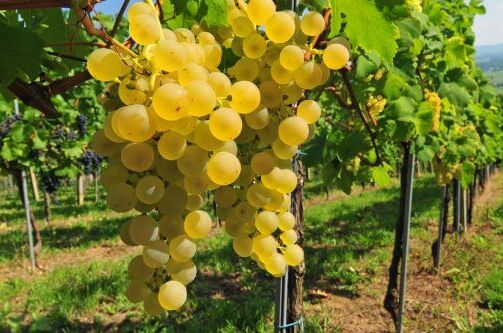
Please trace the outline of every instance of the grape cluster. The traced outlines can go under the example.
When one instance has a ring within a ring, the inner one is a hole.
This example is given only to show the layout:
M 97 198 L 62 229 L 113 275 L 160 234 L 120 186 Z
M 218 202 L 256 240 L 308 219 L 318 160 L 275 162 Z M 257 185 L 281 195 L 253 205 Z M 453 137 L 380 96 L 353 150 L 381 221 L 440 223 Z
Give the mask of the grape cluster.
M 130 285 L 127 290 L 127 298 L 133 302 L 142 302 L 147 313 L 154 315 L 164 310 L 176 310 L 184 304 L 187 294 L 185 286 L 194 280 L 197 270 L 192 260 L 196 252 L 196 241 L 209 235 L 212 228 L 212 218 L 203 209 L 206 192 L 211 191 L 217 206 L 217 214 L 225 224 L 225 230 L 233 239 L 233 248 L 240 257 L 252 257 L 258 266 L 276 277 L 284 276 L 287 266 L 298 266 L 304 259 L 303 249 L 296 244 L 295 218 L 290 212 L 291 194 L 297 186 L 297 176 L 291 169 L 292 160 L 301 145 L 314 136 L 314 125 L 321 115 L 321 108 L 314 100 L 304 99 L 304 91 L 324 85 L 330 78 L 331 70 L 341 69 L 350 61 L 348 48 L 335 40 L 329 42 L 325 50 L 316 50 L 310 41 L 325 30 L 325 20 L 321 14 L 314 12 L 305 13 L 302 18 L 292 11 L 277 11 L 272 0 L 252 0 L 237 7 L 230 1 L 228 9 L 229 26 L 206 32 L 200 25 L 194 25 L 191 30 L 182 28 L 174 30 L 162 29 L 153 6 L 145 3 L 135 3 L 129 11 L 130 35 L 140 46 L 141 53 L 136 57 L 121 49 L 98 49 L 88 57 L 88 70 L 97 79 L 103 81 L 120 80 L 117 91 L 123 105 L 106 116 L 103 130 L 97 132 L 92 141 L 93 150 L 108 157 L 108 165 L 100 178 L 107 192 L 107 206 L 120 213 L 135 209 L 142 214 L 125 223 L 121 229 L 121 238 L 127 245 L 143 245 L 143 253 L 132 260 L 129 266 Z M 223 52 L 222 47 L 230 48 L 240 58 L 227 74 L 218 70 Z
M 103 159 L 95 152 L 91 150 L 86 150 L 82 155 L 79 160 L 82 165 L 84 169 L 84 173 L 87 175 L 93 174 L 97 174 L 100 169 Z
M 77 128 L 78 136 L 81 138 L 85 136 L 87 132 L 88 122 L 88 118 L 83 114 L 79 114 L 77 118 Z
M 382 96 L 380 95 L 376 97 L 376 96 L 371 95 L 368 99 L 366 106 L 370 113 L 372 115 L 375 117 L 379 115 L 385 108 L 387 104 L 387 100 Z
M 0 139 L 6 137 L 16 122 L 20 121 L 23 117 L 19 114 L 9 115 L 1 124 L 0 122 Z
M 42 187 L 44 191 L 50 194 L 54 194 L 58 189 L 60 186 L 62 182 L 62 178 L 56 175 L 54 171 L 50 171 L 41 173 L 41 181 Z
M 432 131 L 434 132 L 438 132 L 440 125 L 440 120 L 442 108 L 442 101 L 438 93 L 429 91 L 427 88 L 425 91 L 425 97 L 426 101 L 430 104 L 433 109 L 433 120 Z

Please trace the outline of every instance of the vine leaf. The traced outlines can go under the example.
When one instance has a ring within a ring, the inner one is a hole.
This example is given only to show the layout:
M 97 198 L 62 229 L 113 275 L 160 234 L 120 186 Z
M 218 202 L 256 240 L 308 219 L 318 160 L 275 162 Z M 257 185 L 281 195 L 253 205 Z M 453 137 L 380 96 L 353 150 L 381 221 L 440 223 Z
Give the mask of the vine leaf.
M 344 32 L 353 45 L 357 45 L 367 52 L 375 51 L 380 55 L 384 62 L 391 64 L 398 49 L 398 46 L 396 41 L 399 37 L 399 31 L 397 27 L 385 17 L 383 13 L 378 9 L 373 1 L 369 0 L 330 0 L 330 4 L 333 10 L 333 14 L 331 24 L 331 37 L 340 33 L 345 22 Z M 350 19 L 345 20 L 342 15 Z
M 376 167 L 371 169 L 371 171 L 372 177 L 378 186 L 383 187 L 387 186 L 392 183 L 391 182 L 391 178 L 389 173 L 392 169 L 388 166 L 383 166 L 379 167 Z

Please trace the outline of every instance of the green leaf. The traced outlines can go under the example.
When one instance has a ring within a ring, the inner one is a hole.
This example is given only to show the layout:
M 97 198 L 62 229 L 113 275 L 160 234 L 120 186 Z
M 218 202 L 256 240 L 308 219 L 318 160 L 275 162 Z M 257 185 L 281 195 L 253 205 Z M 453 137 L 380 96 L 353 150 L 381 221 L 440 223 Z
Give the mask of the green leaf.
M 41 139 L 38 134 L 39 133 L 35 133 L 33 137 L 33 148 L 36 149 L 45 149 L 46 147 L 46 143 L 43 141 Z
M 225 26 L 227 23 L 227 0 L 207 0 L 203 2 L 207 5 L 207 11 L 204 17 L 204 21 L 207 23 L 208 27 L 212 27 Z
M 371 169 L 372 177 L 378 186 L 383 187 L 388 186 L 391 182 L 391 178 L 389 174 L 390 168 L 388 167 L 383 166 L 381 167 L 376 167 Z
M 426 135 L 430 133 L 432 129 L 433 125 L 433 110 L 430 104 L 426 102 L 422 102 L 419 106 L 416 116 L 415 122 L 416 126 L 416 131 L 418 135 Z
M 1 156 L 3 160 L 8 161 L 8 162 L 13 160 L 13 156 L 9 146 L 7 143 L 4 143 L 0 152 L 0 156 Z
M 360 47 L 367 52 L 375 51 L 380 55 L 384 62 L 391 64 L 398 49 L 397 40 L 399 36 L 398 28 L 389 20 L 384 15 L 376 6 L 374 2 L 369 0 L 330 0 L 330 4 L 333 10 L 331 26 L 331 37 L 340 33 L 343 26 L 343 22 L 345 22 L 344 32 L 352 44 Z
M 339 156 L 342 160 L 346 160 L 355 157 L 358 153 L 367 151 L 370 147 L 369 143 L 366 136 L 361 132 L 355 132 L 351 133 L 343 139 L 338 148 L 337 152 Z
M 463 163 L 460 169 L 459 175 L 459 179 L 463 188 L 468 188 L 471 183 L 472 182 L 474 177 L 475 167 L 473 163 L 467 161 Z
M 455 83 L 443 83 L 439 88 L 438 92 L 441 97 L 445 97 L 455 104 L 459 106 L 467 106 L 471 100 L 471 96 L 466 89 Z
M 365 78 L 374 72 L 378 69 L 378 65 L 366 56 L 362 55 L 357 59 L 356 64 L 356 75 L 360 78 Z

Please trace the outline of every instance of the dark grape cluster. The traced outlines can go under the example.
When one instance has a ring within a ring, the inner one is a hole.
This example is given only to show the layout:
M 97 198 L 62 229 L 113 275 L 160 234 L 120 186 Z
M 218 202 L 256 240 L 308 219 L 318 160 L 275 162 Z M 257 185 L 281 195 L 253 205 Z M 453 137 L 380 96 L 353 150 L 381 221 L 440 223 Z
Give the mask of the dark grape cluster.
M 56 144 L 66 140 L 71 140 L 69 141 L 77 140 L 79 136 L 79 134 L 73 131 L 71 131 L 61 126 L 57 126 L 54 132 L 53 133 Z
M 22 119 L 22 116 L 19 114 L 15 114 L 8 117 L 1 123 L 0 124 L 0 139 L 6 137 L 9 132 L 12 128 L 14 124 L 18 121 Z
M 85 136 L 87 132 L 88 120 L 88 119 L 85 115 L 81 114 L 79 114 L 79 115 L 77 118 L 77 129 L 79 137 L 81 138 Z
M 80 161 L 84 169 L 84 172 L 86 175 L 99 173 L 98 172 L 103 161 L 103 159 L 97 154 L 94 151 L 90 150 L 86 150 L 83 154 L 80 159 Z
M 37 149 L 31 149 L 29 155 L 30 153 L 30 158 L 34 161 L 38 160 L 42 155 L 42 151 Z
M 41 183 L 44 190 L 46 192 L 50 194 L 54 194 L 60 186 L 62 181 L 62 177 L 56 175 L 54 171 L 48 171 L 50 172 L 45 172 L 41 174 Z

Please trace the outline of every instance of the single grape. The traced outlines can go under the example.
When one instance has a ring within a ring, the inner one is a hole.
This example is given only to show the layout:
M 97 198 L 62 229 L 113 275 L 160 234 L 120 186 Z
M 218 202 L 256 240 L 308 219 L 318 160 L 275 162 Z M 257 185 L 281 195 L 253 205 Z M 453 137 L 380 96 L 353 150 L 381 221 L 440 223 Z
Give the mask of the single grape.
M 312 124 L 316 122 L 320 118 L 321 114 L 321 109 L 319 105 L 316 101 L 310 100 L 304 100 L 299 104 L 297 112 L 297 115 L 305 120 L 308 124 Z
M 169 253 L 173 259 L 179 262 L 184 262 L 188 261 L 192 259 L 196 252 L 196 245 L 191 241 L 187 235 L 180 235 L 172 239 L 169 244 Z
M 103 82 L 112 81 L 119 77 L 127 75 L 131 70 L 131 69 L 121 57 L 118 53 L 106 48 L 101 48 L 94 51 L 88 56 L 87 63 L 87 68 L 90 74 L 96 79 Z
M 312 11 L 307 13 L 302 17 L 301 24 L 301 28 L 303 33 L 308 36 L 315 36 L 319 35 L 324 31 L 325 27 L 325 21 L 322 15 L 317 12 Z
M 333 70 L 338 70 L 342 68 L 349 62 L 350 56 L 349 52 L 347 48 L 340 44 L 335 43 L 335 44 L 330 45 L 324 50 L 323 55 L 323 61 L 327 67 Z
M 252 247 L 253 243 L 253 240 L 247 236 L 241 236 L 243 237 L 238 237 L 233 239 L 233 248 L 236 254 L 237 254 L 241 257 L 248 257 L 252 255 L 253 251 Z
M 273 42 L 277 44 L 284 43 L 291 39 L 294 34 L 295 30 L 295 22 L 293 18 L 288 13 L 284 12 L 277 12 L 267 20 L 265 27 L 265 31 L 268 38 Z
M 134 16 L 130 18 L 129 31 L 131 36 L 138 44 L 143 45 L 147 45 L 156 43 L 160 38 L 162 29 L 158 18 L 154 16 L 146 14 L 139 14 L 141 15 Z
M 244 39 L 243 44 L 243 51 L 246 56 L 252 59 L 259 59 L 265 54 L 267 45 L 265 40 L 259 33 L 254 33 L 249 35 Z
M 232 85 L 231 90 L 231 106 L 236 112 L 243 114 L 247 114 L 253 112 L 259 106 L 260 102 L 260 92 L 256 85 L 251 82 L 247 81 L 240 81 Z
M 241 118 L 238 113 L 233 110 L 229 108 L 221 108 L 211 114 L 209 122 L 209 127 L 212 134 L 218 139 L 222 141 L 228 141 L 233 140 L 238 137 L 241 132 L 242 128 L 242 122 Z
M 268 211 L 262 211 L 256 216 L 255 221 L 255 226 L 260 233 L 265 234 L 272 234 L 278 227 L 278 225 L 279 221 L 277 216 L 276 213 Z
M 187 293 L 186 288 L 181 282 L 175 281 L 169 281 L 161 286 L 159 290 L 158 299 L 160 305 L 166 310 L 171 311 L 178 310 L 185 302 L 187 297 Z
M 304 63 L 304 59 L 305 51 L 298 46 L 294 45 L 289 45 L 284 47 L 281 51 L 279 59 L 281 66 L 286 69 L 290 71 L 294 71 L 300 68 Z
M 241 165 L 238 158 L 234 155 L 230 153 L 226 152 L 220 152 L 213 155 L 210 159 L 208 163 L 208 177 L 215 183 L 219 185 L 227 185 L 231 184 L 237 180 L 241 171 Z
M 275 166 L 275 160 L 273 156 L 268 152 L 261 152 L 254 155 L 251 160 L 251 167 L 254 173 L 258 175 L 263 175 L 267 174 L 271 172 Z
M 281 141 L 288 145 L 299 145 L 306 141 L 309 134 L 309 128 L 307 122 L 302 118 L 298 116 L 294 116 L 283 120 L 280 124 L 278 129 L 279 137 Z
M 200 211 L 195 211 L 188 214 L 185 219 L 184 224 L 184 229 L 187 235 L 194 239 L 198 239 L 207 237 L 211 230 L 212 222 L 211 218 L 206 212 L 199 210 Z
M 296 245 L 288 245 L 285 250 L 284 252 L 284 256 L 288 265 L 293 266 L 298 266 L 304 259 L 304 252 L 302 248 L 300 246 Z
M 178 120 L 188 115 L 189 110 L 190 98 L 188 91 L 183 87 L 177 84 L 169 83 L 158 88 L 155 92 L 152 100 L 154 109 L 158 116 L 166 120 Z
M 158 240 L 146 244 L 143 250 L 143 259 L 146 265 L 153 268 L 157 268 L 161 267 L 167 263 L 169 259 L 169 247 L 164 241 Z

